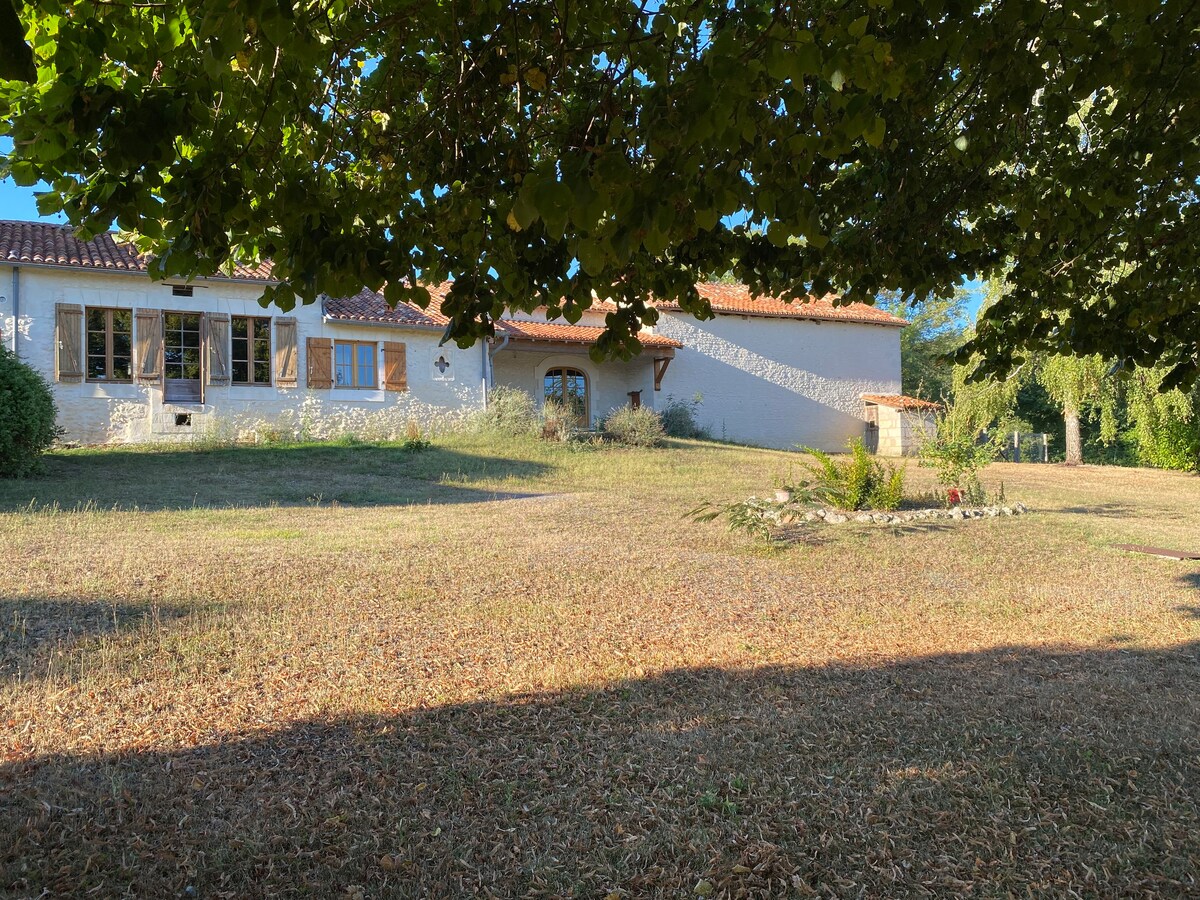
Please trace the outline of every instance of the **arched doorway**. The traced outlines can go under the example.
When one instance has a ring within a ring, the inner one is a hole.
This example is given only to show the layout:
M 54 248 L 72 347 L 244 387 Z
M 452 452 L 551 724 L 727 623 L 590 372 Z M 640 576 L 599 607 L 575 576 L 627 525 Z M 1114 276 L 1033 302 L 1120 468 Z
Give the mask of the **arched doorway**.
M 587 376 L 581 369 L 563 366 L 555 366 L 546 371 L 543 380 L 543 400 L 551 400 L 560 403 L 571 411 L 580 426 L 587 427 L 590 423 L 590 402 Z

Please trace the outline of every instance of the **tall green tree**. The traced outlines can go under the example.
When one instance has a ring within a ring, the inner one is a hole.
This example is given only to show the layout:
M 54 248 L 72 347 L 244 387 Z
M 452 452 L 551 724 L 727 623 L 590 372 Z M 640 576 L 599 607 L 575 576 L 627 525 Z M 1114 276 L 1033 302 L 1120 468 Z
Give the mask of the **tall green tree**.
M 884 294 L 878 301 L 879 305 L 896 315 L 906 318 L 909 323 L 900 334 L 902 390 L 907 395 L 938 401 L 947 400 L 953 393 L 953 353 L 967 340 L 969 291 L 960 287 L 951 296 L 944 298 L 933 297 L 915 306 L 908 305 L 895 293 Z
M 1082 357 L 1056 355 L 1040 361 L 1036 368 L 1036 377 L 1053 400 L 1061 407 L 1065 426 L 1065 461 L 1069 466 L 1083 463 L 1083 449 L 1080 425 L 1081 416 L 1092 412 L 1099 416 L 1101 439 L 1106 444 L 1116 439 L 1118 425 L 1116 415 L 1117 390 L 1115 381 L 1110 374 L 1111 365 L 1098 355 Z
M 1137 441 L 1139 463 L 1156 467 L 1200 471 L 1200 386 L 1187 391 L 1178 389 L 1162 390 L 1162 383 L 1167 373 L 1164 367 L 1135 370 L 1129 377 L 1126 392 L 1128 418 Z
M 280 283 L 264 293 L 282 306 L 385 284 L 388 300 L 428 301 L 417 280 L 454 276 L 448 334 L 466 343 L 489 332 L 502 307 L 547 304 L 573 321 L 597 294 L 620 301 L 597 353 L 633 353 L 638 325 L 656 319 L 650 297 L 673 298 L 699 316 L 710 312 L 693 287 L 698 278 L 730 271 L 753 289 L 795 298 L 836 289 L 847 300 L 870 301 L 885 290 L 918 299 L 951 292 L 964 276 L 986 275 L 1013 257 L 1009 293 L 982 321 L 970 345 L 997 368 L 1018 364 L 1027 352 L 1113 355 L 1147 365 L 1173 352 L 1167 386 L 1200 369 L 1200 204 L 1195 193 L 1200 169 L 1200 5 L 1188 0 L 998 0 L 988 3 L 935 0 L 445 0 L 237 0 L 154 3 L 82 0 L 0 0 L 0 129 L 15 141 L 6 170 L 19 184 L 50 183 L 41 210 L 62 211 L 89 232 L 117 225 L 140 235 L 159 276 L 210 275 L 232 259 L 271 257 Z

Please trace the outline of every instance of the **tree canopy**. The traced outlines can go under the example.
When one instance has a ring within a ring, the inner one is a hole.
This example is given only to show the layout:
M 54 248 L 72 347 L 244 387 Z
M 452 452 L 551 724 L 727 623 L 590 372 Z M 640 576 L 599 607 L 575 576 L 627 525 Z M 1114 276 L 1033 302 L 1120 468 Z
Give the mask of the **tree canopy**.
M 1172 367 L 1167 383 L 1195 376 L 1200 356 L 1197 177 L 1200 172 L 1200 6 L 1188 0 L 809 0 L 344 0 L 135 3 L 130 0 L 0 0 L 0 126 L 15 142 L 7 170 L 19 184 L 50 183 L 41 205 L 94 232 L 115 223 L 138 235 L 164 277 L 212 274 L 231 259 L 270 257 L 281 283 L 265 294 L 281 306 L 385 284 L 388 300 L 428 301 L 419 281 L 453 277 L 450 336 L 466 343 L 486 333 L 503 308 L 548 305 L 573 322 L 596 294 L 619 301 L 598 352 L 633 353 L 639 324 L 655 320 L 647 298 L 675 299 L 697 315 L 709 312 L 694 290 L 696 280 L 730 271 L 754 290 L 795 298 L 834 290 L 849 302 L 895 291 L 911 302 L 952 294 L 964 275 L 986 277 L 1012 258 L 1008 293 L 981 321 L 969 350 L 1004 368 L 1028 350 L 1091 353 Z

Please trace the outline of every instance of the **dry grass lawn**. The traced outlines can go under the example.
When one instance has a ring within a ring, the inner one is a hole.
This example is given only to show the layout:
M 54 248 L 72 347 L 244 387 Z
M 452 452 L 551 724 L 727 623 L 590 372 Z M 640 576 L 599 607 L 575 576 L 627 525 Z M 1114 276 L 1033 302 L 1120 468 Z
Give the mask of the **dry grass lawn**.
M 1200 479 L 1152 471 L 996 465 L 985 477 L 1037 510 L 1026 517 L 904 527 L 852 526 L 816 532 L 809 542 L 779 550 L 680 516 L 702 500 L 732 500 L 773 489 L 795 462 L 789 454 L 689 442 L 658 451 L 575 451 L 559 446 L 458 437 L 420 455 L 380 446 L 217 450 L 211 452 L 77 451 L 53 455 L 43 477 L 0 484 L 0 892 L 12 896 L 385 896 L 610 897 L 1196 896 L 1200 882 L 1200 566 L 1114 551 L 1114 541 L 1200 549 Z

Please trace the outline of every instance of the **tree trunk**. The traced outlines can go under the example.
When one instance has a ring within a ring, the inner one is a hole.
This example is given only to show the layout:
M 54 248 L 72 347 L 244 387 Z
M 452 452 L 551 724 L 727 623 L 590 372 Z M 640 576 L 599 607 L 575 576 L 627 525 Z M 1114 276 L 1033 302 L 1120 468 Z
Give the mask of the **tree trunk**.
M 1064 411 L 1065 429 L 1065 464 L 1070 465 L 1078 465 L 1082 463 L 1082 447 L 1080 427 L 1080 415 L 1078 409 L 1068 406 Z

